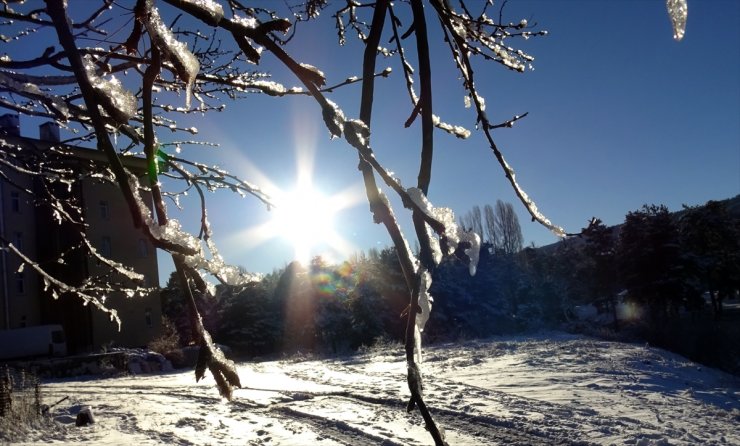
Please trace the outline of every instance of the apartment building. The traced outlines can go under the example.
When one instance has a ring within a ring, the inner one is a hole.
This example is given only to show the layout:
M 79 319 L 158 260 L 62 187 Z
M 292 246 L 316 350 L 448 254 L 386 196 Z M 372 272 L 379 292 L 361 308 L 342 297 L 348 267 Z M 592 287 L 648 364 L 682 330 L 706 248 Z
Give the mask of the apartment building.
M 73 184 L 58 184 L 55 193 L 75 202 L 83 211 L 84 225 L 59 224 L 53 209 L 35 199 L 36 193 L 48 185 L 33 175 L 17 171 L 0 163 L 0 237 L 19 248 L 53 276 L 71 284 L 80 284 L 87 279 L 105 273 L 105 267 L 96 259 L 75 248 L 79 243 L 80 231 L 84 231 L 88 239 L 98 252 L 114 261 L 131 267 L 143 275 L 148 286 L 158 289 L 158 268 L 155 249 L 148 239 L 133 225 L 127 204 L 118 188 L 93 177 L 81 175 Z M 122 323 L 121 332 L 107 315 L 89 305 L 85 306 L 79 297 L 63 294 L 54 299 L 51 294 L 51 287 L 46 287 L 42 278 L 30 267 L 19 268 L 22 261 L 13 253 L 3 250 L 0 254 L 0 330 L 59 323 L 64 327 L 70 354 L 97 351 L 108 345 L 133 347 L 144 346 L 161 331 L 161 305 L 158 291 L 143 297 L 129 298 L 118 291 L 105 296 L 105 305 L 117 310 Z M 105 155 L 96 150 L 60 145 L 59 140 L 59 127 L 53 122 L 40 125 L 39 138 L 21 137 L 18 115 L 0 116 L 0 151 L 43 151 L 59 146 L 72 155 L 64 157 L 68 167 L 82 172 L 92 166 L 106 163 Z M 147 171 L 146 160 L 136 157 L 123 157 L 124 165 L 137 175 L 145 176 Z M 61 253 L 64 261 L 58 262 Z

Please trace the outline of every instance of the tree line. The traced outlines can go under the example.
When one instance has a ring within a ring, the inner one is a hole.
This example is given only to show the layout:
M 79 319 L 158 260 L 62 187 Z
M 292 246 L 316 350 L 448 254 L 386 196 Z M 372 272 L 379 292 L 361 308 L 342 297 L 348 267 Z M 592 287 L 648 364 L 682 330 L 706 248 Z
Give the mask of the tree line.
M 521 246 L 521 230 L 510 203 L 498 202 L 496 206 L 475 207 L 459 219 L 462 225 L 484 234 L 477 274 L 470 278 L 467 263 L 456 255 L 443 260 L 435 272 L 430 291 L 436 305 L 423 336 L 429 341 L 473 338 L 574 325 L 574 308 L 591 305 L 598 310 L 607 327 L 616 330 L 638 322 L 618 313 L 619 306 L 634 305 L 644 311 L 641 323 L 658 327 L 674 322 L 696 321 L 700 314 L 710 314 L 715 328 L 723 321 L 723 303 L 740 289 L 740 220 L 728 201 L 710 201 L 705 206 L 689 207 L 673 215 L 664 205 L 647 205 L 626 215 L 623 225 L 608 227 L 594 218 L 580 234 L 553 245 L 539 248 Z M 340 264 L 330 264 L 317 256 L 305 267 L 296 262 L 265 276 L 262 281 L 241 287 L 218 285 L 214 297 L 201 297 L 198 303 L 205 324 L 218 340 L 246 357 L 289 352 L 346 352 L 384 340 L 404 340 L 405 320 L 401 317 L 408 304 L 408 292 L 394 247 L 360 253 Z M 174 274 L 162 292 L 164 314 L 172 318 L 184 344 L 191 340 L 188 318 L 178 317 L 185 302 Z M 517 234 L 510 238 L 503 230 L 507 225 Z
M 693 360 L 740 374 L 740 312 L 725 310 L 725 301 L 738 297 L 740 283 L 740 196 L 729 200 L 708 202 L 702 206 L 685 207 L 681 212 L 670 213 L 664 205 L 647 205 L 626 215 L 623 224 L 610 228 L 598 220 L 593 220 L 580 237 L 565 241 L 550 253 L 532 251 L 552 274 L 549 286 L 559 287 L 562 301 L 598 309 L 603 323 L 597 330 L 609 329 L 618 338 L 651 343 L 683 355 Z
M 672 213 L 663 205 L 647 205 L 626 215 L 624 224 L 610 229 L 597 219 L 593 220 L 578 239 L 562 244 L 555 256 L 569 259 L 571 276 L 566 278 L 572 300 L 581 303 L 593 303 L 605 309 L 613 310 L 618 300 L 640 304 L 651 321 L 661 321 L 676 317 L 682 312 L 695 313 L 703 308 L 705 298 L 710 304 L 710 309 L 715 319 L 722 319 L 724 301 L 737 293 L 740 288 L 740 218 L 737 212 L 738 197 L 732 200 L 706 202 L 703 206 L 686 207 L 678 213 Z

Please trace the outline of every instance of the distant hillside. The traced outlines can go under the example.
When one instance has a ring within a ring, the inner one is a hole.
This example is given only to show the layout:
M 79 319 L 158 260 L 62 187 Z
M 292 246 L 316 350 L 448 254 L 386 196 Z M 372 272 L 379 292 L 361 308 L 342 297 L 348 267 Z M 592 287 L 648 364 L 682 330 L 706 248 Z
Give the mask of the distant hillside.
M 740 194 L 732 198 L 725 200 L 728 211 L 736 218 L 740 218 Z
M 712 200 L 714 201 L 718 201 L 725 204 L 726 208 L 730 214 L 732 216 L 736 219 L 740 219 L 740 194 L 734 197 L 722 200 Z M 551 244 L 536 248 L 539 251 L 546 253 L 550 253 L 560 245 L 565 242 L 578 244 L 581 239 L 579 236 L 573 236 Z M 686 213 L 686 210 L 682 209 L 681 210 L 675 211 L 671 213 L 674 219 L 678 219 Z M 610 227 L 612 229 L 614 237 L 617 237 L 622 224 L 618 224 Z M 705 206 L 704 204 L 699 207 Z
M 730 214 L 736 219 L 740 219 L 740 194 L 737 196 L 723 200 L 711 200 L 713 201 L 717 201 L 725 204 L 726 208 Z M 687 212 L 683 209 L 672 213 L 675 218 L 679 218 Z M 699 207 L 703 207 L 706 205 L 702 205 Z

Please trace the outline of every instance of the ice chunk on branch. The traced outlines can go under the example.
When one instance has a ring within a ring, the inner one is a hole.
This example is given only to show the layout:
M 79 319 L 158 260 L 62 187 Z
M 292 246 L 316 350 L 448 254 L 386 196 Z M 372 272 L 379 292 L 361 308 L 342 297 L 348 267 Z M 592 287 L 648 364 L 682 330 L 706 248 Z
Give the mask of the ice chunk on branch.
M 440 223 L 444 229 L 439 235 L 443 238 L 443 245 L 445 249 L 445 254 L 449 255 L 455 252 L 459 248 L 463 249 L 468 258 L 470 273 L 472 276 L 476 272 L 480 246 L 480 238 L 477 234 L 466 231 L 456 223 L 454 214 L 451 209 L 442 207 L 438 208 L 432 205 L 421 190 L 417 188 L 410 188 L 405 191 L 418 210 L 422 212 L 428 217 Z M 430 236 L 429 244 L 436 247 L 436 241 Z M 440 257 L 435 255 L 435 261 L 437 264 Z
M 332 138 L 341 136 L 344 129 L 345 116 L 342 110 L 332 101 L 327 99 L 326 104 L 322 106 L 322 114 L 325 124 L 329 130 Z
M 209 25 L 214 26 L 218 24 L 224 17 L 224 11 L 222 5 L 213 0 L 171 0 L 171 2 L 182 8 Z
M 432 280 L 431 274 L 425 270 L 421 272 L 421 280 L 419 296 L 419 309 L 416 315 L 416 324 L 420 332 L 423 332 L 425 326 L 430 316 L 433 300 L 432 296 L 428 293 L 431 286 Z
M 186 83 L 186 108 L 190 108 L 190 100 L 193 86 L 200 68 L 200 64 L 198 60 L 190 51 L 185 43 L 178 41 L 170 29 L 163 21 L 159 14 L 158 9 L 152 6 L 152 0 L 147 0 L 147 8 L 149 12 L 145 17 L 144 24 L 154 45 L 160 50 L 165 60 L 171 63 L 177 74 Z
M 97 97 L 104 111 L 118 123 L 124 124 L 136 114 L 138 109 L 138 104 L 136 96 L 124 88 L 119 80 L 112 76 L 109 81 L 97 75 L 95 64 L 91 56 L 85 54 L 83 61 L 86 73 L 97 95 Z

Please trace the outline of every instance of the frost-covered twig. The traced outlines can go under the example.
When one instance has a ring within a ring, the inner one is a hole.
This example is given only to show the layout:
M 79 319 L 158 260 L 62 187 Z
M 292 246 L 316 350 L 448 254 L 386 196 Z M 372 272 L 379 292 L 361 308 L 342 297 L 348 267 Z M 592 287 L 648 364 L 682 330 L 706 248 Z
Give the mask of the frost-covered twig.
M 108 308 L 97 297 L 87 293 L 84 289 L 71 286 L 55 278 L 49 274 L 35 262 L 28 257 L 11 243 L 0 237 L 0 238 L 5 248 L 20 258 L 23 264 L 33 269 L 42 279 L 45 285 L 45 289 L 51 286 L 57 289 L 52 292 L 53 299 L 57 299 L 61 293 L 71 293 L 81 298 L 85 304 L 91 304 L 99 310 L 109 315 L 111 320 L 117 323 L 119 330 L 121 321 L 118 317 L 116 310 Z
M 198 335 L 200 342 L 200 351 L 195 373 L 197 382 L 203 377 L 205 368 L 209 368 L 217 383 L 220 394 L 229 400 L 232 396 L 232 387 L 240 387 L 240 381 L 233 362 L 225 358 L 222 352 L 213 342 L 203 323 L 192 292 L 186 271 L 196 275 L 199 264 L 188 266 L 187 257 L 173 253 L 172 257 L 180 280 L 181 289 L 185 291 L 186 297 L 190 311 L 191 329 Z M 143 109 L 145 129 L 145 152 L 149 166 L 156 166 L 155 151 L 157 145 L 152 122 L 152 88 L 160 70 L 159 49 L 155 48 L 153 52 L 152 64 L 146 70 L 143 82 Z M 149 177 L 158 222 L 160 227 L 171 228 L 175 227 L 168 218 L 166 208 L 162 198 L 159 181 L 155 170 Z M 216 257 L 213 261 L 221 260 L 217 253 L 213 252 Z M 198 252 L 194 257 L 202 259 L 202 255 Z M 205 207 L 203 210 L 205 220 Z
M 69 27 L 66 10 L 66 6 L 62 0 L 46 0 L 60 43 L 65 50 L 79 83 L 95 132 L 98 149 L 105 153 L 112 170 L 127 202 L 136 227 L 141 228 L 145 231 L 155 245 L 168 251 L 186 254 L 195 254 L 194 248 L 175 243 L 152 232 L 153 226 L 144 224 L 147 217 L 140 206 L 138 192 L 132 186 L 130 179 L 110 140 L 103 117 L 99 110 L 99 99 L 102 95 L 96 91 L 91 78 L 93 74 L 87 66 L 77 48 Z M 114 104 L 117 99 L 113 98 L 110 104 Z
M 494 124 L 496 125 L 489 124 L 489 127 L 491 130 L 499 128 L 509 128 L 513 127 L 514 123 L 523 118 L 527 116 L 529 112 L 526 112 L 521 115 L 517 115 L 510 119 L 499 124 Z
M 439 0 L 433 0 L 432 3 L 445 30 L 453 38 L 448 40 L 454 58 L 464 80 L 464 87 L 469 91 L 475 105 L 479 121 L 491 149 L 518 197 L 530 214 L 533 220 L 538 222 L 549 229 L 557 235 L 562 237 L 566 234 L 564 229 L 551 223 L 549 219 L 540 212 L 534 202 L 517 182 L 514 171 L 505 159 L 501 151 L 495 143 L 491 133 L 491 124 L 485 112 L 485 107 L 475 86 L 473 68 L 469 56 L 471 47 L 466 40 L 467 27 L 460 28 L 461 17 L 450 10 L 448 4 Z M 522 21 L 520 25 L 523 27 L 527 25 L 526 21 Z M 480 39 L 480 35 L 475 35 Z
M 190 183 L 203 183 L 210 191 L 216 187 L 225 188 L 237 193 L 242 196 L 249 194 L 255 197 L 270 208 L 275 206 L 273 200 L 258 186 L 248 182 L 216 166 L 211 166 L 172 155 L 166 155 L 165 163 L 182 175 L 183 179 Z M 181 165 L 188 165 L 197 169 L 200 174 L 194 174 L 185 170 Z
M 398 28 L 400 21 L 395 14 L 393 5 L 390 5 L 388 10 L 391 20 L 391 25 L 393 32 L 392 42 L 396 43 L 396 53 L 400 59 L 404 74 L 406 89 L 411 101 L 413 107 L 411 115 L 405 123 L 405 127 L 410 127 L 420 112 L 422 107 L 422 103 L 413 88 L 414 80 L 413 78 L 414 68 L 408 60 L 405 53 L 405 49 L 401 41 L 412 33 L 416 31 L 415 23 L 411 25 L 405 34 L 399 36 Z M 461 126 L 449 124 L 441 120 L 439 116 L 432 114 L 432 121 L 434 126 L 461 139 L 467 139 L 470 135 L 470 131 Z

